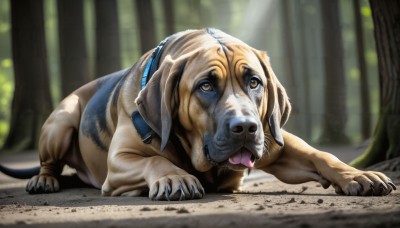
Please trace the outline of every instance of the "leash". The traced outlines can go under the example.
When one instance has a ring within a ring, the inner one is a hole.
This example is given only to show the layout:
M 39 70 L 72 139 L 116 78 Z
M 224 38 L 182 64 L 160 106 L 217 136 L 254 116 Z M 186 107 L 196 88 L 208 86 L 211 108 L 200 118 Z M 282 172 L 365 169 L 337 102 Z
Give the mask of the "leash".
M 151 78 L 159 66 L 160 57 L 161 57 L 163 51 L 163 47 L 164 47 L 169 38 L 168 36 L 167 38 L 160 42 L 151 55 L 147 63 L 144 71 L 142 76 L 141 85 L 142 90 L 145 88 L 148 82 Z M 152 140 L 153 136 L 153 131 L 145 121 L 138 111 L 134 111 L 131 116 L 131 119 L 141 138 L 144 144 L 150 144 Z

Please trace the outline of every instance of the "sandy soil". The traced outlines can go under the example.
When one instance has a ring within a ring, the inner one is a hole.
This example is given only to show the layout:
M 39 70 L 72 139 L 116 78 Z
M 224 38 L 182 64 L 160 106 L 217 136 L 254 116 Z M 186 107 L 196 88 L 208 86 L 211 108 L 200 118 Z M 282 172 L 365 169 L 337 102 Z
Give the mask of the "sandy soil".
M 398 190 L 385 197 L 349 197 L 336 195 L 332 187 L 326 190 L 317 183 L 312 182 L 299 185 L 288 185 L 281 182 L 271 176 L 254 170 L 246 179 L 241 194 L 207 194 L 203 199 L 183 202 L 158 202 L 149 200 L 146 196 L 133 198 L 119 197 L 101 197 L 100 190 L 82 187 L 70 186 L 55 194 L 29 195 L 24 191 L 26 180 L 17 180 L 0 174 L 0 226 L 15 227 L 33 226 L 38 227 L 136 227 L 286 227 L 400 227 L 400 191 Z M 34 152 L 14 155 L 0 155 L 0 162 L 13 167 L 29 167 L 37 164 L 37 156 Z M 346 162 L 358 155 L 359 151 L 351 147 L 327 148 Z M 387 172 L 400 190 L 400 170 L 398 166 L 397 171 Z M 71 180 L 69 176 L 73 171 L 65 169 L 66 179 Z

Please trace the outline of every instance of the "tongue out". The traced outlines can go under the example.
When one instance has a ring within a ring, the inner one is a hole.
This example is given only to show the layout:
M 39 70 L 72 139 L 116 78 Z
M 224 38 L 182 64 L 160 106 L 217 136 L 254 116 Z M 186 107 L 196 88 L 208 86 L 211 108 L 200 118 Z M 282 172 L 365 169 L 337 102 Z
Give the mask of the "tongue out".
M 243 149 L 229 158 L 229 163 L 234 165 L 241 164 L 249 168 L 252 168 L 254 165 L 254 161 L 252 161 L 251 156 L 252 158 L 252 153 L 249 151 L 245 149 Z

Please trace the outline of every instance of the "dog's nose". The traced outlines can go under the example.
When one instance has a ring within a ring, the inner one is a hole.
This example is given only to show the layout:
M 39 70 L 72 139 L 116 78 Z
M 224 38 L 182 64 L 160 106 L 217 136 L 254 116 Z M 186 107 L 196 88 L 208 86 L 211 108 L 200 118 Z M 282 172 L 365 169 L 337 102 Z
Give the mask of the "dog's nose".
M 250 117 L 234 117 L 236 118 L 232 118 L 229 122 L 229 129 L 232 135 L 239 136 L 241 136 L 252 135 L 256 133 L 258 128 L 256 120 Z

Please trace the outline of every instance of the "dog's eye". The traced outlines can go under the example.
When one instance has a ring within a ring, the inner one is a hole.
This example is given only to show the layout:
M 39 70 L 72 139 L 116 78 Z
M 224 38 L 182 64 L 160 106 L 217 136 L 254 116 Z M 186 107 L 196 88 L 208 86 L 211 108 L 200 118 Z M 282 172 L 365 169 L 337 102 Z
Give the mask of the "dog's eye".
M 207 92 L 213 91 L 213 88 L 210 82 L 206 81 L 207 82 L 202 82 L 204 83 L 200 84 L 200 88 L 202 91 Z
M 249 85 L 251 89 L 256 89 L 261 83 L 261 82 L 258 78 L 254 77 L 250 79 Z

